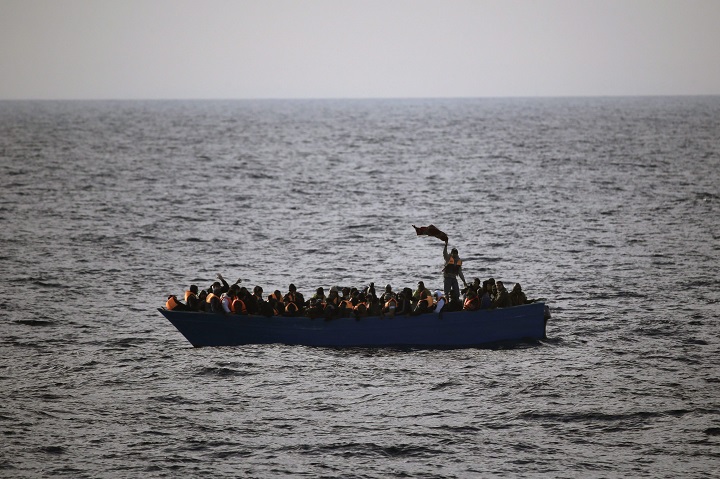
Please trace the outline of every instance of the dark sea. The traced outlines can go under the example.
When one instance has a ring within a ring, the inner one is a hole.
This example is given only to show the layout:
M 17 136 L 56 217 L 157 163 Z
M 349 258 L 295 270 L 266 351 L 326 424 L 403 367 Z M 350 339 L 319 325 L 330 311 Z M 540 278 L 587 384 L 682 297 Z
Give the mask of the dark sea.
M 488 477 L 607 478 L 720 478 L 720 97 L 612 98 L 396 100 L 0 102 L 0 396 L 0 476 L 11 478 L 285 478 L 484 478 Z M 552 312 L 546 340 L 468 349 L 329 349 L 276 345 L 194 348 L 157 311 L 169 294 L 181 295 L 191 282 L 205 289 L 219 272 L 231 282 L 285 292 L 292 281 L 308 297 L 317 287 L 378 285 L 442 287 L 442 241 L 416 235 L 411 225 L 437 225 L 460 251 L 466 277 L 521 283 L 529 298 L 546 298 Z

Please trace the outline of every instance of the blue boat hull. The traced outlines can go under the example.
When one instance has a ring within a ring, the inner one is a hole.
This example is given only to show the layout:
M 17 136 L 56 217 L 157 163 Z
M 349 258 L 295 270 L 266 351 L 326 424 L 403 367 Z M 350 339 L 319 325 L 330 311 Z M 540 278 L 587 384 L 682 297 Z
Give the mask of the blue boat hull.
M 226 315 L 211 313 L 159 310 L 185 337 L 194 347 L 209 346 L 230 346 L 252 344 L 279 344 L 331 347 L 466 347 L 501 341 L 511 341 L 545 338 L 545 303 L 533 303 L 527 305 L 491 310 L 450 312 L 440 314 L 430 313 L 417 316 L 382 317 L 344 318 L 328 320 L 303 317 L 273 317 Z

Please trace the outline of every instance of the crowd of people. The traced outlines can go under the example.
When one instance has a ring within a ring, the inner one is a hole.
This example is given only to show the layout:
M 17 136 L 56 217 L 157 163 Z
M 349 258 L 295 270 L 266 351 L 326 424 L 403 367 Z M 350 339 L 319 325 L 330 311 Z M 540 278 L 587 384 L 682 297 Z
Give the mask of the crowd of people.
M 362 288 L 332 286 L 327 293 L 323 287 L 318 287 L 307 301 L 294 284 L 290 284 L 285 295 L 279 289 L 265 296 L 262 286 L 255 286 L 251 291 L 241 284 L 241 279 L 230 285 L 219 273 L 217 279 L 209 288 L 200 291 L 196 285 L 191 285 L 185 293 L 183 301 L 172 295 L 167 298 L 166 309 L 173 310 L 199 311 L 229 314 L 275 316 L 304 316 L 329 319 L 347 317 L 417 315 L 431 312 L 490 309 L 508 307 L 529 303 L 519 283 L 508 292 L 502 281 L 496 281 L 492 278 L 482 282 L 477 278 L 456 294 L 450 289 L 447 294 L 441 290 L 430 291 L 421 280 L 414 291 L 407 287 L 395 290 L 389 284 L 378 293 L 373 282 Z
M 172 310 L 199 311 L 229 314 L 276 316 L 294 316 L 323 317 L 327 319 L 346 317 L 416 315 L 433 312 L 488 309 L 510 307 L 530 303 L 518 282 L 509 293 L 502 282 L 491 278 L 482 282 L 477 277 L 470 285 L 466 282 L 462 269 L 462 261 L 455 247 L 448 253 L 447 237 L 443 236 L 445 243 L 443 253 L 444 265 L 443 269 L 444 291 L 437 290 L 433 292 L 426 288 L 423 281 L 419 281 L 414 291 L 407 287 L 395 292 L 389 283 L 379 295 L 373 283 L 361 289 L 353 287 L 331 287 L 327 294 L 322 287 L 317 288 L 312 297 L 306 300 L 293 283 L 289 285 L 288 292 L 284 294 L 277 290 L 265 297 L 263 287 L 255 286 L 252 292 L 242 285 L 239 278 L 232 286 L 218 273 L 217 280 L 208 288 L 200 291 L 195 284 L 185 291 L 184 303 L 174 295 L 168 296 L 165 309 Z M 458 277 L 463 281 L 464 289 L 459 288 Z

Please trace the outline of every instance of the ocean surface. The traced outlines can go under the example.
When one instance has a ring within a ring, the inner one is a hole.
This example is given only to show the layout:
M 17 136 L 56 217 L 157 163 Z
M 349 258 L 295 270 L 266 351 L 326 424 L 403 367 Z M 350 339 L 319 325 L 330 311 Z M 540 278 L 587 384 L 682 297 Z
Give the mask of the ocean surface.
M 432 478 L 501 477 L 720 478 L 720 97 L 650 97 L 645 98 L 251 101 L 0 102 L 0 398 L 0 476 L 16 478 L 273 477 Z M 169 294 L 181 295 L 191 282 L 207 288 L 220 272 L 230 281 L 286 292 L 291 281 L 308 297 L 318 286 L 414 286 L 418 280 L 441 288 L 442 242 L 417 235 L 411 225 L 432 224 L 446 232 L 464 260 L 465 277 L 520 282 L 530 298 L 545 298 L 552 311 L 547 340 L 458 350 L 328 349 L 276 345 L 194 349 L 157 311 Z

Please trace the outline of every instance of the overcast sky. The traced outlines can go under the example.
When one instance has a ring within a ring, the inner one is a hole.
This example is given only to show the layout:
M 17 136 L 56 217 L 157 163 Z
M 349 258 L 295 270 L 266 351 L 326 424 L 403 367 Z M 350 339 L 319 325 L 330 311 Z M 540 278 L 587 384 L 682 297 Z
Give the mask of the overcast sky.
M 0 0 L 0 99 L 291 98 L 449 97 L 720 94 L 720 0 L 174 0 Z

